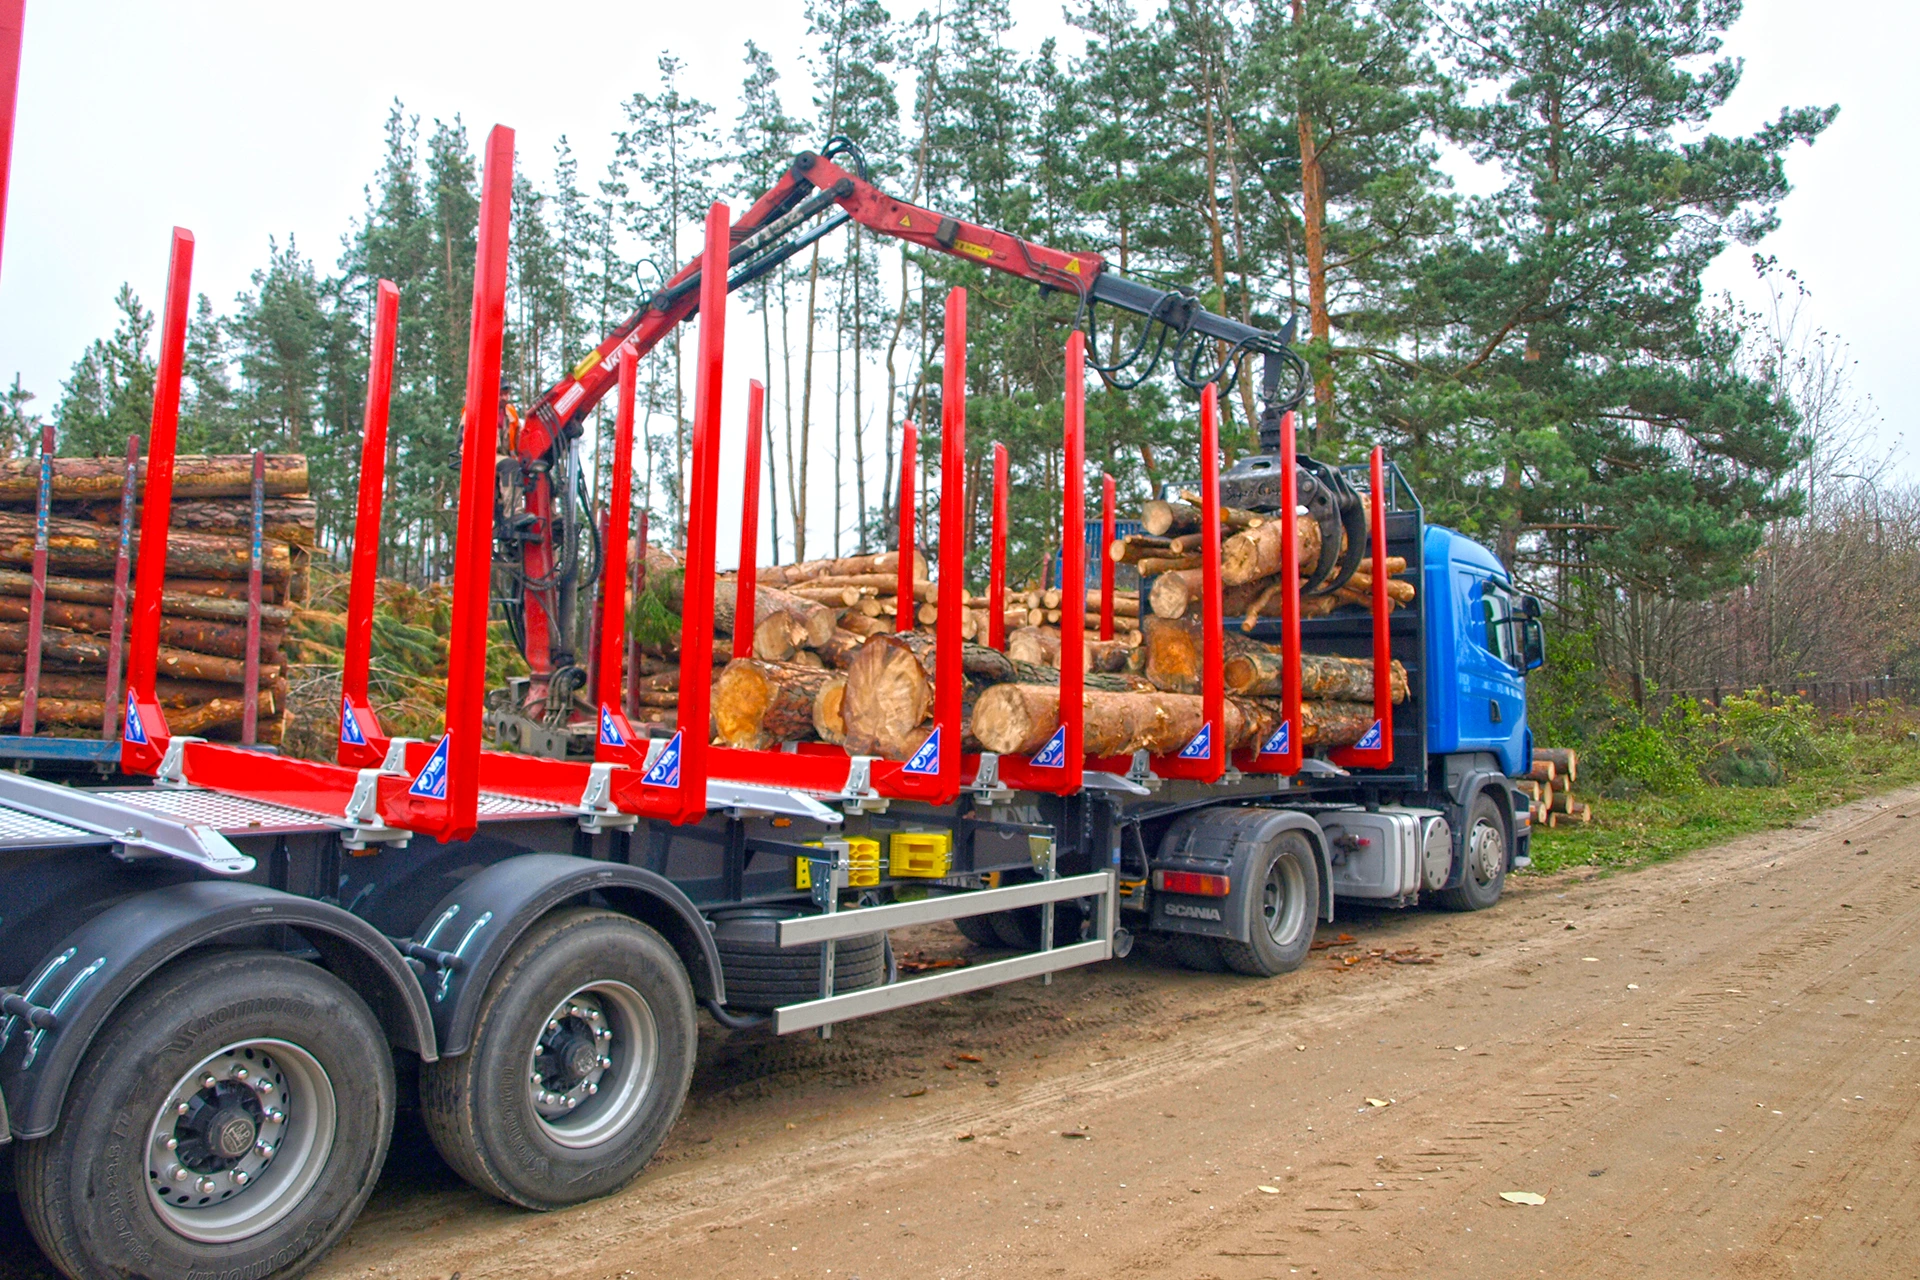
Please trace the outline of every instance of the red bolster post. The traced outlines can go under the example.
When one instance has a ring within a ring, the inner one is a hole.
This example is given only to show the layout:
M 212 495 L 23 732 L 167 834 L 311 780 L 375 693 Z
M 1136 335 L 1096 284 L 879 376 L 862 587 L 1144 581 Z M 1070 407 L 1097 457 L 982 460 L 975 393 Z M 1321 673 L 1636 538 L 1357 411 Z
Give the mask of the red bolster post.
M 1305 759 L 1301 710 L 1302 661 L 1297 530 L 1298 512 L 1295 411 L 1283 413 L 1280 430 L 1282 529 L 1284 545 L 1282 579 L 1291 586 L 1280 593 L 1282 630 L 1284 750 L 1273 754 L 1279 772 L 1287 777 L 1298 773 Z
M 190 230 L 173 228 L 167 290 L 149 435 L 149 454 L 143 502 L 129 652 L 127 721 L 123 723 L 121 763 L 124 772 L 148 774 L 158 771 L 170 734 L 155 695 L 162 603 L 169 530 L 181 381 L 190 297 L 191 272 L 195 241 Z
M 264 535 L 265 453 L 256 449 L 253 455 L 251 477 L 250 551 L 248 585 L 248 613 L 245 656 L 243 667 L 243 716 L 241 734 L 241 744 L 249 746 L 256 744 L 258 726 L 260 647 Z
M 376 284 L 376 301 L 363 426 L 363 437 L 343 665 L 343 701 L 336 759 L 343 767 L 374 767 L 383 762 L 388 740 L 369 702 L 369 674 L 383 510 L 390 403 L 397 330 L 398 287 L 391 281 L 382 279 Z
M 1099 553 L 1101 567 L 1099 639 L 1106 641 L 1114 639 L 1115 566 L 1110 549 L 1116 538 L 1115 504 L 1116 500 L 1115 480 L 1111 475 L 1103 473 L 1102 523 Z
M 942 413 L 940 580 L 937 595 L 935 732 L 941 735 L 938 754 L 938 781 L 930 802 L 937 804 L 951 803 L 959 794 L 963 690 L 961 622 L 965 592 L 965 554 L 964 527 L 966 464 L 965 460 L 967 295 L 964 288 L 954 288 L 946 299 Z
M 1070 333 L 1066 349 L 1063 443 L 1063 475 L 1062 574 L 1068 607 L 1062 619 L 1059 695 L 1060 718 L 1065 735 L 1060 795 L 1079 790 L 1084 778 L 1084 691 L 1086 660 L 1086 550 L 1084 497 L 1085 447 L 1085 336 L 1078 328 Z
M 754 626 L 757 616 L 757 544 L 760 458 L 765 396 L 765 385 L 756 379 L 749 381 L 748 427 L 744 473 L 741 538 L 736 586 L 735 622 L 732 655 L 734 659 L 751 658 Z M 739 623 L 743 608 L 750 623 L 744 627 Z
M 918 430 L 914 423 L 908 422 L 902 426 L 901 477 L 897 514 L 898 529 L 896 579 L 896 633 L 913 630 L 916 603 L 914 594 L 915 512 L 914 470 L 917 464 Z
M 602 599 L 596 698 L 602 723 L 596 725 L 596 758 L 612 737 L 631 738 L 626 725 L 617 723 L 610 735 L 604 718 L 624 714 L 622 657 L 626 654 L 628 557 L 631 516 L 632 460 L 638 358 L 629 345 L 617 349 L 620 362 L 608 511 L 603 538 L 604 566 L 601 575 Z
M 119 539 L 116 553 L 101 737 L 103 741 L 113 741 L 119 726 L 122 709 L 121 701 L 122 653 L 124 645 L 129 604 L 130 548 L 137 495 L 140 443 L 138 436 L 130 434 L 128 438 L 119 527 Z
M 1383 446 L 1374 446 L 1370 459 L 1369 526 L 1373 576 L 1371 590 L 1373 614 L 1372 645 L 1375 723 L 1358 745 L 1331 752 L 1333 762 L 1343 767 L 1387 768 L 1394 761 L 1389 604 L 1387 589 L 1385 511 L 1387 497 Z M 1368 736 L 1377 739 L 1367 746 Z
M 1009 533 L 1007 503 L 1009 460 L 1005 444 L 995 443 L 993 447 L 993 480 L 989 583 L 989 614 L 988 647 L 1002 651 L 1006 649 L 1006 552 Z
M 1202 391 L 1201 405 L 1203 577 L 1203 712 L 1212 729 L 1205 775 L 1199 780 L 1213 783 L 1224 775 L 1227 759 L 1224 717 L 1224 626 L 1219 484 L 1218 386 L 1210 381 Z
M 43 644 L 53 458 L 55 450 L 54 429 L 50 423 L 42 426 L 34 547 L 32 555 L 27 647 L 19 731 L 22 736 L 33 736 L 37 725 L 38 686 L 41 670 Z

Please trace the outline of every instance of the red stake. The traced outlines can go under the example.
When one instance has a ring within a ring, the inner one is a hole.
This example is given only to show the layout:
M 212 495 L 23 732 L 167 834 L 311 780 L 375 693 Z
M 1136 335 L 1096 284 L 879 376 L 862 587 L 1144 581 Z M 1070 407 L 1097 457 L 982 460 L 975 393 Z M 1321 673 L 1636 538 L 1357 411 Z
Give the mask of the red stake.
M 1079 790 L 1084 777 L 1084 716 L 1086 557 L 1084 498 L 1085 337 L 1078 329 L 1070 333 L 1066 351 L 1063 457 L 1062 585 L 1066 592 L 1068 608 L 1062 618 L 1059 690 L 1060 719 L 1065 732 L 1060 795 Z
M 102 741 L 113 741 L 119 728 L 122 651 L 126 634 L 131 535 L 136 499 L 140 444 L 138 436 L 129 434 L 119 529 L 119 541 L 116 555 L 106 682 L 103 702 Z
M 1153 766 L 1160 776 L 1211 783 L 1224 775 L 1228 756 L 1225 741 L 1224 708 L 1224 643 L 1223 588 L 1220 575 L 1218 392 L 1216 384 L 1207 383 L 1201 394 L 1201 517 L 1203 589 L 1202 594 L 1202 669 L 1203 729 L 1176 754 L 1157 758 Z
M 30 604 L 20 729 L 21 736 L 33 736 L 37 724 L 38 685 L 42 659 L 54 440 L 54 428 L 48 423 L 42 430 L 34 547 L 31 568 Z
M 1296 774 L 1304 762 L 1301 716 L 1301 665 L 1300 602 L 1297 589 L 1280 592 L 1281 604 L 1283 675 L 1283 723 L 1278 751 L 1263 751 L 1262 755 L 1277 757 L 1278 771 L 1287 777 Z M 1283 555 L 1283 582 L 1298 582 L 1296 427 L 1296 413 L 1292 410 L 1282 415 L 1280 448 Z
M 1006 551 L 1008 535 L 1007 495 L 1009 462 L 1007 450 L 1003 444 L 995 443 L 993 447 L 993 490 L 992 501 L 989 591 L 989 633 L 987 643 L 989 647 L 1004 651 L 1007 644 L 1005 610 L 1006 584 Z
M 1099 553 L 1101 562 L 1100 608 L 1100 623 L 1099 638 L 1105 642 L 1114 639 L 1114 618 L 1115 568 L 1110 549 L 1116 537 L 1115 510 L 1116 493 L 1114 477 L 1103 472 L 1102 482 L 1103 496 L 1101 537 Z
M 1387 501 L 1383 446 L 1375 446 L 1370 457 L 1370 545 L 1373 572 L 1372 591 L 1373 620 L 1372 641 L 1375 722 L 1359 745 L 1330 752 L 1333 762 L 1343 767 L 1385 768 L 1393 763 L 1393 721 L 1391 687 L 1391 652 L 1389 603 L 1387 597 L 1385 509 Z
M 398 289 L 391 281 L 384 279 L 377 282 L 375 314 L 363 424 L 363 436 L 343 667 L 343 705 L 336 759 L 342 766 L 377 767 L 385 757 L 387 738 L 370 703 L 368 682 L 383 510 L 390 401 L 397 328 Z
M 190 230 L 173 228 L 167 293 L 156 373 L 131 632 L 128 683 L 128 715 L 122 731 L 121 766 L 126 773 L 155 773 L 164 755 L 169 732 L 155 695 L 162 599 L 169 532 L 182 368 L 189 307 L 194 238 Z
M 750 380 L 740 551 L 736 587 L 735 624 L 732 655 L 735 659 L 751 657 L 754 626 L 757 616 L 757 538 L 759 495 L 759 467 L 765 396 L 765 385 L 757 380 Z M 743 609 L 749 622 L 743 627 L 740 620 Z
M 410 828 L 446 841 L 468 840 L 477 828 L 491 566 L 493 494 L 501 408 L 500 379 L 512 196 L 514 130 L 497 124 L 489 133 L 483 166 L 461 453 L 462 468 L 451 614 L 445 736 L 407 791 L 408 798 L 420 802 Z
M 9 189 L 11 149 L 16 114 L 18 79 L 22 44 L 25 0 L 0 0 L 0 114 L 0 170 L 0 239 L 3 239 L 7 198 Z
M 253 745 L 257 739 L 260 620 L 262 597 L 262 577 L 265 453 L 257 449 L 253 454 L 252 471 L 247 637 L 243 669 L 243 714 L 241 739 L 242 745 Z
M 914 565 L 915 553 L 915 511 L 914 470 L 917 463 L 918 432 L 915 424 L 908 422 L 902 425 L 901 482 L 898 505 L 898 528 L 896 586 L 896 633 L 913 630 L 916 610 Z
M 610 480 L 609 508 L 604 533 L 604 565 L 601 576 L 602 593 L 597 700 L 602 717 L 624 712 L 621 694 L 624 685 L 621 658 L 625 648 L 627 602 L 624 597 L 627 575 L 628 542 L 631 519 L 632 458 L 638 358 L 630 346 L 617 349 L 620 362 L 615 438 Z M 598 736 L 607 737 L 603 727 Z
M 645 567 L 648 544 L 648 511 L 643 507 L 638 515 L 634 541 L 635 553 L 633 559 L 630 600 L 637 600 L 645 583 Z M 627 640 L 627 666 L 624 711 L 629 716 L 636 714 L 640 678 L 640 646 L 638 636 L 630 633 Z
M 949 292 L 946 303 L 942 407 L 941 512 L 940 562 L 937 607 L 934 733 L 939 736 L 937 783 L 926 799 L 935 804 L 948 804 L 958 796 L 960 782 L 962 695 L 961 617 L 965 592 L 965 546 L 961 531 L 965 500 L 966 459 L 965 452 L 966 405 L 965 401 L 967 293 L 962 287 Z

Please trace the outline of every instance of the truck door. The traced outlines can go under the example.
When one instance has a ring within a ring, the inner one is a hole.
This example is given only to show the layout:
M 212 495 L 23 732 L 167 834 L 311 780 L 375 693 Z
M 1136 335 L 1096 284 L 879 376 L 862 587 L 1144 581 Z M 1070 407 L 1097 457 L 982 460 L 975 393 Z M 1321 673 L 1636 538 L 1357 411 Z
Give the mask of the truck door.
M 1498 752 L 1508 775 L 1524 772 L 1525 692 L 1515 596 L 1506 582 L 1478 566 L 1457 562 L 1453 565 L 1455 600 L 1465 633 L 1459 654 L 1460 722 L 1461 748 Z

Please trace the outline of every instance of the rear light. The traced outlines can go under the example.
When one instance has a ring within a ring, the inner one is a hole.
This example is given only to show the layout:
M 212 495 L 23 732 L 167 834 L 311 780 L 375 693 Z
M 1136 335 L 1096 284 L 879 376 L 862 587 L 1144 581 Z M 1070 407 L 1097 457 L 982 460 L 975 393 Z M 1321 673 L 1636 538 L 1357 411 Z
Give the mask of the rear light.
M 1223 897 L 1230 893 L 1230 878 L 1224 875 L 1179 871 L 1153 871 L 1153 883 L 1156 890 L 1187 895 Z

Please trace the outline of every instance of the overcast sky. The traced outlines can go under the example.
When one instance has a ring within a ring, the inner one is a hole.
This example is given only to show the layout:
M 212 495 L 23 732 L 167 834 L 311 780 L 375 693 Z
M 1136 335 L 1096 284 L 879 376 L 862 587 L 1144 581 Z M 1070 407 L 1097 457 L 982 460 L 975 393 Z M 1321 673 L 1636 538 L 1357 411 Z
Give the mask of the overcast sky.
M 804 94 L 800 0 L 683 5 L 330 0 L 326 3 L 29 0 L 0 291 L 0 380 L 18 370 L 45 412 L 84 345 L 112 329 L 114 291 L 125 280 L 156 310 L 160 304 L 169 226 L 181 223 L 199 237 L 194 286 L 224 310 L 266 257 L 269 236 L 291 237 L 326 270 L 381 156 L 381 125 L 395 97 L 428 118 L 463 115 L 477 146 L 494 121 L 517 128 L 522 167 L 546 175 L 554 141 L 568 135 L 589 178 L 604 165 L 622 99 L 655 83 L 654 58 L 669 49 L 688 62 L 690 91 L 715 102 L 730 123 L 745 39 L 755 39 L 779 58 L 790 103 Z M 1858 391 L 1871 398 L 1883 447 L 1903 451 L 1920 403 L 1911 368 L 1920 262 L 1907 245 L 1920 201 L 1920 81 L 1911 64 L 1920 33 L 1915 6 L 1879 0 L 1831 0 L 1819 6 L 1752 0 L 1728 43 L 1747 71 L 1720 127 L 1746 132 L 1788 105 L 1840 103 L 1841 117 L 1814 149 L 1796 148 L 1787 161 L 1796 190 L 1782 208 L 1783 225 L 1761 248 L 1798 272 L 1811 294 L 1809 317 L 1851 345 Z M 1057 0 L 1014 0 L 1024 43 L 1065 31 Z M 1714 267 L 1709 284 L 1759 300 L 1746 249 L 1733 249 Z

